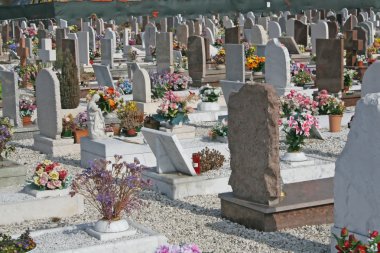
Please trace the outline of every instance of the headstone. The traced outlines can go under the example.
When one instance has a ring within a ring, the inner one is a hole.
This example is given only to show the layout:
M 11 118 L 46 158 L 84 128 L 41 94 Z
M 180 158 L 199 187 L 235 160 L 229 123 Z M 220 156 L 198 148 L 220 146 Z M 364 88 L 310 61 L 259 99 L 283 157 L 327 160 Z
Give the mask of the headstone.
M 137 67 L 138 68 L 134 71 L 133 78 L 133 100 L 138 102 L 149 103 L 152 101 L 151 96 L 151 83 L 149 75 L 146 69 L 141 69 L 136 63 Z
M 363 50 L 364 46 L 363 40 L 359 40 L 358 37 L 357 32 L 356 30 L 352 30 L 350 31 L 346 31 L 344 34 L 345 39 L 344 40 L 344 48 L 346 51 L 346 65 L 349 66 L 353 66 L 356 62 L 357 55 L 359 51 Z
M 187 45 L 189 34 L 189 30 L 188 25 L 184 24 L 180 24 L 177 28 L 176 32 L 177 36 L 178 42 L 184 45 Z
M 60 19 L 59 22 L 59 26 L 61 29 L 69 27 L 68 26 L 68 24 L 66 20 Z
M 305 24 L 298 20 L 295 20 L 294 23 L 294 38 L 297 44 L 300 44 L 305 46 L 306 48 L 308 45 L 308 40 L 309 28 L 307 24 Z
M 281 28 L 278 22 L 273 21 L 269 21 L 268 24 L 268 31 L 269 39 L 271 39 L 281 37 Z
M 265 30 L 267 31 L 268 30 L 268 26 L 269 18 L 267 17 L 259 17 L 258 21 L 258 25 L 261 25 L 264 29 Z
M 19 96 L 18 77 L 15 72 L 0 70 L 0 79 L 2 86 L 3 113 L 3 117 L 8 117 L 12 122 L 15 127 L 22 127 L 22 124 L 19 112 Z
M 49 34 L 47 30 L 43 29 L 39 29 L 37 32 L 37 37 L 39 42 L 43 39 L 44 39 L 48 38 L 48 34 Z M 41 49 L 41 43 L 39 43 L 39 49 Z
M 230 94 L 228 106 L 229 118 L 229 126 L 228 142 L 231 155 L 230 163 L 232 172 L 229 181 L 232 188 L 234 197 L 265 205 L 273 205 L 278 203 L 281 193 L 281 183 L 279 157 L 279 130 L 278 125 L 280 104 L 279 99 L 273 87 L 267 84 L 257 84 L 253 85 L 246 85 L 241 88 L 239 92 Z M 248 119 L 246 115 L 252 115 Z M 258 114 L 257 111 L 263 112 Z
M 56 29 L 56 51 L 57 59 L 59 62 L 62 58 L 62 40 L 66 38 L 67 38 L 66 31 L 66 29 Z
M 252 31 L 252 36 L 251 38 L 247 38 L 248 42 L 249 42 L 255 45 L 266 45 L 266 44 L 268 40 L 267 34 L 263 27 L 260 25 L 254 25 L 253 29 L 251 29 Z
M 322 20 L 321 20 L 316 24 L 312 24 L 311 27 L 311 36 L 312 50 L 312 54 L 315 55 L 316 53 L 316 40 L 319 39 L 328 39 L 329 37 L 328 26 L 326 21 Z
M 234 27 L 230 28 L 226 28 L 225 31 L 225 44 L 239 44 L 240 42 L 240 36 L 239 27 Z
M 366 21 L 366 19 L 364 15 L 362 14 L 364 13 L 359 13 L 358 17 L 357 15 L 358 21 L 360 23 Z
M 90 64 L 89 53 L 89 33 L 84 31 L 82 32 L 78 32 L 78 38 L 79 56 L 79 60 L 80 64 L 88 65 Z
M 343 73 L 344 67 L 343 62 L 344 52 L 344 43 L 342 39 L 316 39 L 316 51 L 317 55 L 316 66 L 316 84 L 319 90 L 326 90 L 330 93 L 337 93 L 343 90 Z
M 226 29 L 233 28 L 234 26 L 234 24 L 232 20 L 225 20 L 227 21 L 223 22 L 223 24 Z
M 252 29 L 254 25 L 254 20 L 252 20 L 252 19 L 248 17 L 245 21 L 244 25 L 244 29 Z
M 335 20 L 334 22 L 330 21 L 328 22 L 327 22 L 329 34 L 329 39 L 335 39 L 338 34 L 339 28 L 339 26 L 337 22 Z
M 367 50 L 368 38 L 368 34 L 367 30 L 360 26 L 358 26 L 353 29 L 355 31 L 357 31 L 357 40 L 361 40 L 363 45 L 361 48 L 356 51 L 358 55 L 367 55 Z
M 194 25 L 194 21 L 190 20 L 187 20 L 186 23 L 188 27 L 189 32 L 189 36 L 195 35 L 194 34 L 194 29 L 195 31 Z
M 241 44 L 225 44 L 226 56 L 226 80 L 235 81 L 245 82 L 245 66 L 244 61 L 245 63 L 244 46 Z
M 108 66 L 112 69 L 114 66 L 114 55 L 112 51 L 112 40 L 110 39 L 101 39 L 101 64 L 104 65 Z
M 117 39 L 116 34 L 111 28 L 107 28 L 105 32 L 105 34 L 104 38 L 107 39 L 111 39 L 112 43 L 112 53 L 115 53 L 116 51 L 116 41 Z
M 200 20 L 195 20 L 194 25 L 194 35 L 200 36 L 202 33 L 202 24 Z
M 93 28 L 92 27 L 88 27 L 89 39 L 89 47 L 92 51 L 96 51 L 96 34 Z
M 21 21 L 20 28 L 23 29 L 27 29 L 28 25 L 27 25 L 26 21 L 22 20 L 24 21 Z
M 286 21 L 286 35 L 289 36 L 294 37 L 295 33 L 294 34 L 295 28 L 295 19 L 291 18 Z
M 276 91 L 279 96 L 283 95 L 290 90 L 290 58 L 289 53 L 286 47 L 280 43 L 278 39 L 271 39 L 266 46 L 265 51 L 266 62 L 265 63 L 265 79 L 267 83 L 272 84 Z
M 99 64 L 93 64 L 92 66 L 94 70 L 95 75 L 98 86 L 101 86 L 114 87 L 114 85 L 109 67 L 110 66 L 107 66 Z
M 151 47 L 154 48 L 156 47 L 156 37 L 157 29 L 153 23 L 148 23 L 145 28 L 144 36 L 145 50 L 146 55 L 145 57 L 145 61 L 152 61 Z
M 279 24 L 281 28 L 281 31 L 286 34 L 287 34 L 287 25 L 286 27 L 287 19 L 284 17 L 280 17 L 279 20 Z M 293 31 L 294 29 L 294 22 L 293 24 Z
M 213 45 L 215 42 L 215 40 L 212 32 L 207 26 L 205 29 L 205 38 L 208 39 L 209 43 Z
M 362 82 L 361 96 L 364 97 L 368 94 L 371 93 L 380 93 L 379 75 L 380 71 L 380 62 L 378 61 L 370 65 L 364 75 Z
M 104 27 L 104 23 L 103 19 L 99 18 L 101 19 L 97 19 L 96 24 L 96 32 L 98 35 L 103 34 L 105 28 Z
M 375 31 L 374 26 L 372 22 L 367 21 L 365 22 L 357 24 L 367 30 L 368 36 L 367 45 L 370 46 L 374 43 Z
M 142 19 L 142 32 L 145 32 L 145 29 L 146 25 L 150 23 L 150 21 L 149 16 L 143 16 Z
M 56 50 L 52 50 L 52 40 L 47 38 L 45 39 L 41 39 L 40 41 L 41 49 L 38 50 L 38 55 L 40 59 L 43 63 L 47 63 L 56 61 Z
M 204 39 L 202 37 L 198 36 L 190 36 L 188 40 L 188 64 L 189 74 L 193 81 L 200 80 L 205 77 L 206 73 L 206 56 Z
M 168 27 L 167 20 L 166 18 L 161 18 L 160 23 L 161 28 L 160 31 L 162 32 L 166 32 L 168 31 Z
M 77 82 L 79 85 L 80 70 L 79 53 L 79 49 L 78 40 L 72 39 L 63 39 L 62 42 L 62 51 L 65 58 L 67 54 L 71 54 L 72 58 L 76 64 L 78 73 L 76 79 L 77 77 Z
M 157 57 L 157 72 L 161 73 L 162 72 L 173 72 L 173 37 L 172 32 L 165 33 L 161 32 L 162 33 L 157 33 L 157 45 L 156 49 Z
M 20 65 L 25 67 L 27 62 L 27 59 L 29 56 L 30 55 L 29 48 L 26 47 L 26 39 L 23 37 L 20 39 L 19 46 L 17 49 L 17 54 L 20 58 Z

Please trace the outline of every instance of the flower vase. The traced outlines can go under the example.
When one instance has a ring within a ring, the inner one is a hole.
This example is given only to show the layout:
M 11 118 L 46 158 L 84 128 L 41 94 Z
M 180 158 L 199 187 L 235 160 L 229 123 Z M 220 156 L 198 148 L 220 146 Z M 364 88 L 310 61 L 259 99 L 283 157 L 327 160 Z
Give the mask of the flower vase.
M 76 129 L 74 132 L 74 143 L 78 143 L 78 144 L 80 143 L 80 139 L 83 137 L 87 137 L 88 135 L 88 129 Z
M 216 67 L 217 70 L 223 70 L 227 67 L 223 64 L 217 64 Z
M 308 160 L 304 152 L 286 152 L 284 156 L 281 157 L 282 162 L 283 161 L 292 162 L 300 162 Z
M 263 72 L 261 71 L 253 71 L 252 74 L 254 76 L 259 76 L 263 75 Z
M 32 124 L 31 117 L 32 116 L 25 116 L 23 117 L 22 118 L 23 126 L 27 126 Z
M 219 111 L 220 109 L 220 105 L 216 102 L 201 102 L 197 105 L 197 109 L 200 111 Z
M 62 134 L 61 135 L 62 138 L 65 139 L 69 139 L 73 138 L 73 134 L 72 130 L 63 130 Z
M 129 225 L 127 221 L 124 219 L 122 219 L 114 221 L 110 221 L 102 219 L 102 220 L 97 221 L 94 226 L 94 230 L 97 232 L 104 233 L 117 233 L 126 231 L 129 229 Z
M 363 61 L 358 61 L 358 66 L 361 67 L 363 66 Z
M 341 123 L 343 116 L 344 115 L 329 115 L 329 128 L 330 132 L 340 132 L 341 130 Z

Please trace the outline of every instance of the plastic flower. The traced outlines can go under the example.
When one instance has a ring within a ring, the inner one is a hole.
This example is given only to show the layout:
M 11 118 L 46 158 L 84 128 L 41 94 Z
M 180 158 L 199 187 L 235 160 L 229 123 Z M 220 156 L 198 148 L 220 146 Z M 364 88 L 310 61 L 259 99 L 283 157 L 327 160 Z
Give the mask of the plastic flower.
M 50 178 L 53 180 L 58 180 L 59 178 L 59 173 L 56 171 L 51 171 L 49 174 Z

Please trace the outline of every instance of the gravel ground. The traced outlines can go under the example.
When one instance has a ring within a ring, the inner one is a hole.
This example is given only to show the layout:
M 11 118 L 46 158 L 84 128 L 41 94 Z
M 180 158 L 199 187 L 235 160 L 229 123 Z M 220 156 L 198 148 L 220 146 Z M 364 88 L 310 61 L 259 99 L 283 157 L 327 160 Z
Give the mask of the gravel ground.
M 220 212 L 220 199 L 215 195 L 189 197 L 182 200 L 170 200 L 165 196 L 149 191 L 144 191 L 141 195 L 144 205 L 139 211 L 129 215 L 132 219 L 154 230 L 163 234 L 168 238 L 170 243 L 188 243 L 193 242 L 197 244 L 206 252 L 319 252 L 328 252 L 330 241 L 330 224 L 318 226 L 307 226 L 294 229 L 289 229 L 271 233 L 259 232 L 231 222 L 222 218 Z M 82 170 L 80 166 L 80 154 L 63 157 L 51 157 L 32 150 L 33 139 L 16 141 L 16 152 L 10 155 L 10 159 L 25 165 L 28 169 L 28 176 L 32 175 L 35 166 L 40 160 L 49 159 L 60 162 L 74 174 L 78 173 Z M 62 219 L 47 219 L 3 226 L 0 226 L 0 231 L 12 234 L 22 233 L 27 228 L 37 230 L 84 223 L 96 221 L 100 217 L 90 205 L 86 204 L 86 209 L 84 214 Z M 304 152 L 326 157 L 336 158 L 344 146 L 347 137 L 348 129 L 344 127 L 340 133 L 329 133 L 324 130 L 321 130 L 326 139 L 322 140 L 311 139 L 307 140 Z M 196 136 L 205 136 L 214 122 L 199 124 L 196 131 Z M 281 133 L 280 140 L 280 147 L 281 153 L 285 151 L 284 137 Z M 217 173 L 222 174 L 229 173 L 229 169 L 226 165 Z

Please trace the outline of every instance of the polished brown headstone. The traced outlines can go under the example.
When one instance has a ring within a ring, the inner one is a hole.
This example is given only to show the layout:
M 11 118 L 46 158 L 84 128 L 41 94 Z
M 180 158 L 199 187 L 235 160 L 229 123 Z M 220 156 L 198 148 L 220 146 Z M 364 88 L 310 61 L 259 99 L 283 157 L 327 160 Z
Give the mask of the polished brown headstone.
M 306 48 L 308 45 L 308 36 L 309 28 L 307 24 L 305 24 L 298 20 L 295 20 L 294 23 L 294 38 L 297 44 L 300 44 L 305 46 Z
M 239 27 L 238 26 L 234 27 L 225 29 L 225 44 L 240 44 L 240 34 Z

